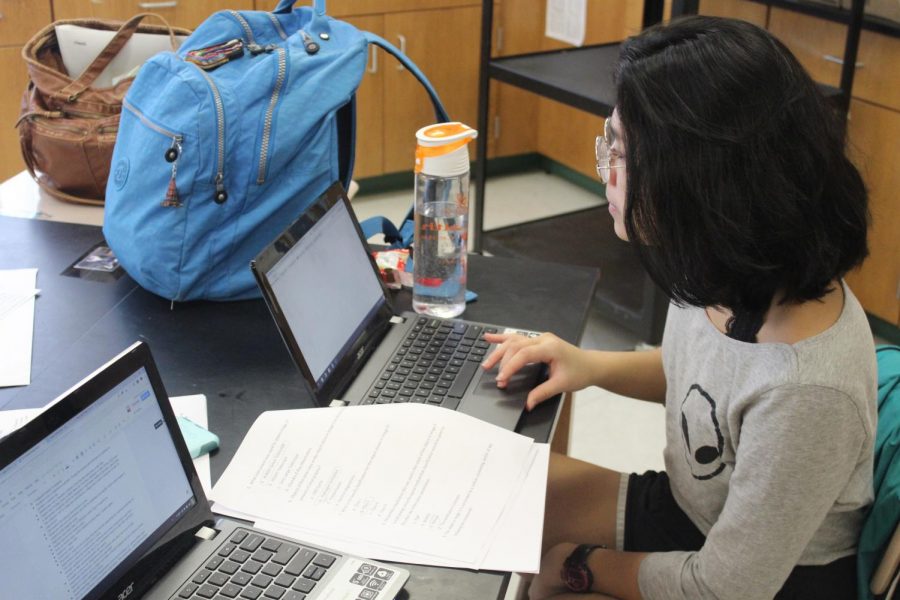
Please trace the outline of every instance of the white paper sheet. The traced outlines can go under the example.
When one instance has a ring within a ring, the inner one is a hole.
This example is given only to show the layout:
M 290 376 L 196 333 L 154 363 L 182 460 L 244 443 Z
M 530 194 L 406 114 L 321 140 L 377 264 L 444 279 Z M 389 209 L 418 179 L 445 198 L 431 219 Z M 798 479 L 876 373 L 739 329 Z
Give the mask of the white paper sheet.
M 217 511 L 299 531 L 301 539 L 354 540 L 362 549 L 382 547 L 410 562 L 482 568 L 493 542 L 494 536 L 514 494 L 520 491 L 535 453 L 533 441 L 463 414 L 416 404 L 400 404 L 267 412 L 259 417 L 211 494 Z M 540 547 L 540 524 L 535 539 L 517 541 L 524 547 Z M 543 510 L 530 517 L 541 524 Z M 371 556 L 373 552 L 355 552 Z M 322 542 L 333 547 L 338 543 Z
M 16 409 L 12 410 L 0 411 L 0 438 L 12 432 L 21 427 L 40 413 L 42 409 Z
M 545 497 L 549 458 L 549 444 L 534 444 L 534 459 L 522 488 L 514 494 L 512 502 L 504 513 L 488 552 L 478 568 L 491 570 L 527 573 L 535 573 L 539 571 Z M 337 537 L 271 520 L 255 520 L 255 527 L 297 539 L 307 543 L 371 559 L 457 568 L 472 568 L 468 563 L 407 552 L 375 543 L 361 542 L 355 539 Z M 213 503 L 212 509 L 216 513 L 252 521 L 254 516 L 229 511 Z
M 170 397 L 170 403 L 176 416 L 182 416 L 205 428 L 208 428 L 207 400 L 204 394 L 174 397 Z M 205 493 L 208 497 L 212 488 L 211 481 L 210 458 L 207 454 L 192 460 L 198 474 Z
M 586 27 L 587 9 L 587 0 L 547 0 L 545 27 L 545 36 L 565 42 L 579 47 L 584 44 Z
M 64 65 L 71 78 L 77 78 L 93 61 L 115 35 L 114 31 L 101 30 L 68 24 L 54 26 Z M 147 59 L 160 52 L 173 50 L 169 36 L 164 34 L 134 33 L 126 44 L 95 80 L 91 87 L 96 88 L 104 88 L 114 85 L 114 79 L 127 74 L 144 63 Z M 180 45 L 187 36 L 175 36 L 176 44 Z
M 34 321 L 37 269 L 15 269 L 13 270 L 0 270 L 0 289 L 2 293 L 0 300 L 0 373 L 0 387 L 28 385 L 30 383 Z

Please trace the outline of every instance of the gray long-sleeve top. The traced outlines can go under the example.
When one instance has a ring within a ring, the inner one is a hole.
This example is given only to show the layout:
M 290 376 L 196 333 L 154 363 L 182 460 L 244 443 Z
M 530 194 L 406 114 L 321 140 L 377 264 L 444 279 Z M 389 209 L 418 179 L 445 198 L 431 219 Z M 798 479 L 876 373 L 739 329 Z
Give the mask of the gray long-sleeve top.
M 764 343 L 752 344 L 731 340 L 716 330 L 702 309 L 670 307 L 663 344 L 663 360 L 667 383 L 665 464 L 674 496 L 681 508 L 708 539 L 698 552 L 654 552 L 643 561 L 639 573 L 640 590 L 645 600 L 772 599 L 796 565 L 822 565 L 854 553 L 866 507 L 872 502 L 873 445 L 876 426 L 876 366 L 872 335 L 862 308 L 845 284 L 845 305 L 837 322 L 825 332 L 793 345 Z

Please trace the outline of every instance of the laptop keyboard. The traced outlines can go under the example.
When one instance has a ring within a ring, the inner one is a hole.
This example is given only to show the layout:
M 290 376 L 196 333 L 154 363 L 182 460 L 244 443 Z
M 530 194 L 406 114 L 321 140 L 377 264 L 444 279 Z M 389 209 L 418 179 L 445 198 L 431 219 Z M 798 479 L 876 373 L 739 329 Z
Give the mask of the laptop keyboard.
M 238 528 L 176 594 L 172 600 L 305 600 L 337 560 L 337 556 L 274 537 Z M 348 582 L 359 587 L 357 594 L 359 600 L 378 599 L 378 592 L 383 589 L 394 574 L 393 570 L 369 563 L 363 563 Z
M 484 359 L 490 344 L 481 338 L 483 333 L 496 333 L 498 329 L 491 327 L 485 328 L 460 321 L 444 320 L 418 316 L 414 326 L 368 393 L 362 404 L 377 404 L 401 402 L 412 402 L 425 403 L 456 409 L 467 387 Z

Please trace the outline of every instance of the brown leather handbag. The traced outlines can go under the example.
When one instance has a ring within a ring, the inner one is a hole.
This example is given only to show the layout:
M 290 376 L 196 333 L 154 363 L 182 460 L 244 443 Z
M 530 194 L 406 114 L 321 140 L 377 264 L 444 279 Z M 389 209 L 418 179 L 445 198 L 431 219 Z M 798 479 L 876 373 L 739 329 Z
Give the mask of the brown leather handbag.
M 41 187 L 56 198 L 81 204 L 102 205 L 124 96 L 133 81 L 133 76 L 122 79 L 112 87 L 95 89 L 90 86 L 136 32 L 169 35 L 173 50 L 177 48 L 175 34 L 189 35 L 191 30 L 170 27 L 159 15 L 139 14 L 124 23 L 92 19 L 78 19 L 57 21 L 38 32 L 23 48 L 22 55 L 28 69 L 30 80 L 23 97 L 21 113 L 17 123 L 23 157 L 29 172 Z M 76 79 L 69 76 L 63 63 L 55 30 L 60 23 L 117 32 L 91 64 Z M 153 16 L 161 20 L 165 25 L 140 24 L 146 16 Z

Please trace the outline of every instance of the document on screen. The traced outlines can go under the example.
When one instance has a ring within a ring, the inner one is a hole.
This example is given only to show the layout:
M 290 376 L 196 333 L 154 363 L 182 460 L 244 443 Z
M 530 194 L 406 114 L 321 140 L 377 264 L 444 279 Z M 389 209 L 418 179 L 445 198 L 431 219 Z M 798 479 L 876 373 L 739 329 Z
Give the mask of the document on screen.
M 350 539 L 422 558 L 415 562 L 439 562 L 480 569 L 516 493 L 521 491 L 537 455 L 532 440 L 458 412 L 417 404 L 397 404 L 266 412 L 258 418 L 210 495 L 217 507 L 261 521 L 275 522 L 331 537 Z M 542 521 L 543 502 L 535 519 Z M 540 530 L 537 534 L 536 547 L 540 546 Z

